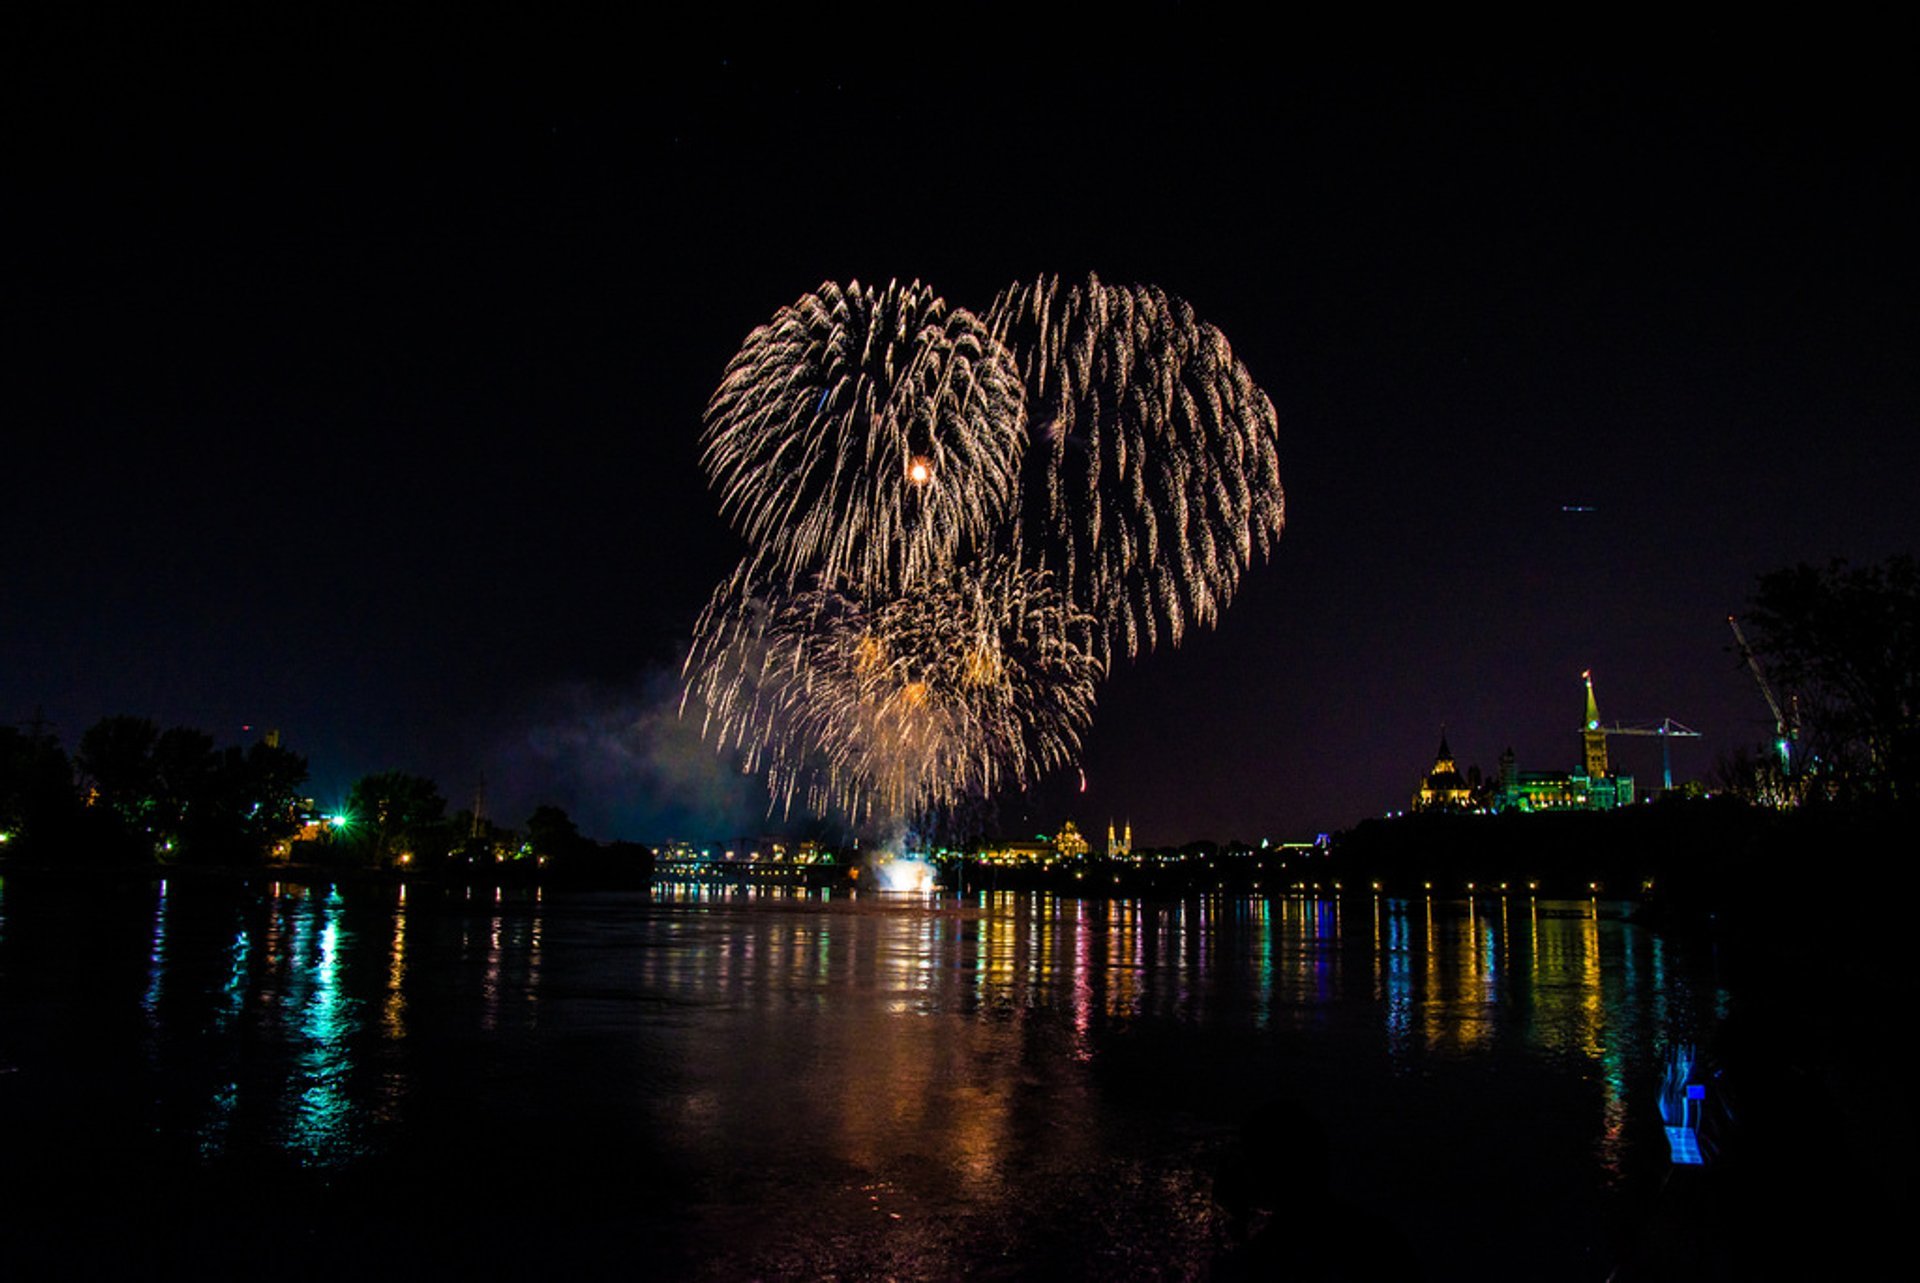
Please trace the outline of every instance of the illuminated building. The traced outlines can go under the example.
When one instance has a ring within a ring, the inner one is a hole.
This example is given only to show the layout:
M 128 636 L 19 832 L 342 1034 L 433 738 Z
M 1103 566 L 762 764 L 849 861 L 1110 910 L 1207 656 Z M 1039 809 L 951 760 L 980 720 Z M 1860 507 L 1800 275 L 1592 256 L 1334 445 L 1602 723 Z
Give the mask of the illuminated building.
M 1593 689 L 1590 671 L 1583 671 L 1582 676 L 1586 691 L 1586 708 L 1582 731 L 1583 761 L 1586 773 L 1591 779 L 1603 779 L 1609 775 L 1605 732 L 1601 730 L 1597 704 Z
M 1590 673 L 1582 673 L 1587 701 L 1581 728 L 1581 766 L 1572 771 L 1521 771 L 1510 747 L 1501 754 L 1498 779 L 1485 789 L 1459 771 L 1443 731 L 1434 766 L 1416 787 L 1411 804 L 1411 810 L 1493 811 L 1608 810 L 1629 805 L 1634 801 L 1634 777 L 1611 773 L 1606 745 L 1607 731 L 1602 728 Z
M 1042 834 L 1030 839 L 1005 841 L 980 851 L 976 858 L 982 862 L 996 864 L 1045 864 L 1082 859 L 1088 854 L 1090 847 L 1073 822 L 1069 820 L 1063 823 L 1058 833 L 1050 839 Z
M 1585 716 L 1581 728 L 1582 770 L 1567 772 L 1520 772 L 1511 747 L 1501 755 L 1499 780 L 1490 805 L 1494 811 L 1607 810 L 1628 805 L 1634 800 L 1634 782 L 1631 776 L 1610 774 L 1606 744 L 1606 732 L 1602 730 L 1590 673 L 1581 674 L 1586 686 Z
M 1108 859 L 1122 859 L 1129 858 L 1133 847 L 1130 821 L 1126 821 L 1120 837 L 1116 838 L 1116 833 L 1113 824 L 1109 822 L 1106 847 Z
M 1454 760 L 1443 729 L 1433 768 L 1420 783 L 1412 799 L 1411 810 L 1460 810 L 1475 809 L 1474 787 L 1459 771 Z

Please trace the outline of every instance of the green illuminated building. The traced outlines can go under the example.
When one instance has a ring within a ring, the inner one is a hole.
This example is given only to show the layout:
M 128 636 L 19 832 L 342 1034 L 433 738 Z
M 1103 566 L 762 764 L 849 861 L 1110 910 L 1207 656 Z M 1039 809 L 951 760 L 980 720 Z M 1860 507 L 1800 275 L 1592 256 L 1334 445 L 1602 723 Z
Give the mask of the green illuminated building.
M 1501 754 L 1499 778 L 1488 804 L 1493 811 L 1607 810 L 1630 805 L 1634 798 L 1633 777 L 1610 773 L 1605 733 L 1601 728 L 1590 672 L 1581 674 L 1586 686 L 1586 710 L 1581 730 L 1582 769 L 1568 772 L 1520 772 L 1511 747 Z

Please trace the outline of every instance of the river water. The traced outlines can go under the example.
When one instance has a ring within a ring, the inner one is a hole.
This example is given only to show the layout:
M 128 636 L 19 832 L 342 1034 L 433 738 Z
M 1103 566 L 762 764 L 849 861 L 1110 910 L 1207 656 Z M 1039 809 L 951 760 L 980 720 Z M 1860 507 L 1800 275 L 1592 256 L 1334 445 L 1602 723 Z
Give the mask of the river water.
M 0 880 L 0 1102 L 8 1132 L 0 1174 L 21 1189 L 8 1254 L 42 1268 L 388 1277 L 451 1268 L 702 1278 L 1188 1278 L 1230 1273 L 1246 1233 L 1261 1233 L 1262 1260 L 1378 1262 L 1437 1278 L 1603 1278 L 1668 1163 L 1654 1096 L 1668 1043 L 1701 1037 L 1727 1003 L 1711 963 L 1599 901 L 1201 898 L 1110 902 L 1008 892 L 954 900 L 657 887 L 649 893 L 583 894 L 192 879 L 114 884 L 42 881 Z

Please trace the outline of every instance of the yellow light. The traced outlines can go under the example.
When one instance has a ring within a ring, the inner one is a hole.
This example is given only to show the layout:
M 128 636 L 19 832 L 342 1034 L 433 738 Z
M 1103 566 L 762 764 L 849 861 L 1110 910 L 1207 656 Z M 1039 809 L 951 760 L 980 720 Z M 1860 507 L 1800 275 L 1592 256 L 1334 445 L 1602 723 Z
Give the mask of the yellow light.
M 908 478 L 911 483 L 917 486 L 924 486 L 930 482 L 932 475 L 932 466 L 930 461 L 923 456 L 916 455 L 911 460 L 908 467 Z
M 996 683 L 1000 680 L 1002 667 L 998 654 L 986 648 L 976 647 L 966 651 L 963 681 L 967 686 L 980 687 Z

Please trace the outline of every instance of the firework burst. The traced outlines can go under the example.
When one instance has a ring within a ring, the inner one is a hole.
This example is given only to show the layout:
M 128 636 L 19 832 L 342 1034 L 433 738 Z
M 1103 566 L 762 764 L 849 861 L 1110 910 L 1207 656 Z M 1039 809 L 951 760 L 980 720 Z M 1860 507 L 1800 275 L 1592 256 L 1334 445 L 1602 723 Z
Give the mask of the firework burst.
M 1025 438 L 1023 391 L 1009 353 L 993 342 L 978 317 L 948 305 L 920 283 L 872 288 L 853 283 L 844 289 L 830 282 L 778 312 L 770 323 L 753 331 L 731 363 L 707 410 L 702 458 L 726 516 L 750 542 L 752 568 L 792 586 L 823 577 L 868 595 L 906 590 L 992 543 L 1015 498 Z
M 917 819 L 1076 763 L 1110 654 L 1134 655 L 1216 621 L 1255 556 L 1266 556 L 1285 524 L 1273 407 L 1220 333 L 1163 290 L 1043 279 L 1005 289 L 982 319 L 920 286 L 821 285 L 748 336 L 707 408 L 702 457 L 724 514 L 750 543 L 746 558 L 701 614 L 686 667 L 686 702 L 703 707 L 703 733 L 766 777 L 775 806 Z
M 1069 597 L 1105 623 L 1107 645 L 1131 657 L 1163 639 L 1177 645 L 1188 626 L 1214 624 L 1255 555 L 1266 557 L 1284 525 L 1284 496 L 1278 474 L 1275 410 L 1217 328 L 1197 319 L 1188 303 L 1153 287 L 1111 287 L 1090 276 L 1084 284 L 1063 286 L 1054 276 L 1004 290 L 987 315 L 995 340 L 1014 353 L 1025 383 L 1033 441 L 1020 520 L 1020 542 L 1030 560 L 1053 571 Z
M 1003 787 L 1021 788 L 1076 759 L 1091 718 L 1101 661 L 1075 639 L 1088 635 L 1090 622 L 1067 605 L 1041 572 L 1017 569 L 1007 558 L 996 558 L 952 570 L 939 580 L 872 605 L 833 586 L 790 592 L 756 580 L 745 565 L 716 592 L 701 620 L 688 664 L 688 693 L 706 708 L 705 734 L 742 754 L 745 770 L 764 771 L 777 805 L 843 810 L 857 822 L 874 813 L 915 818 Z

